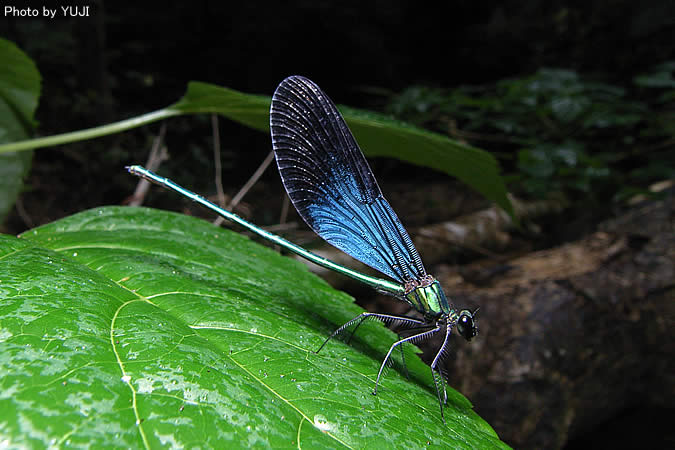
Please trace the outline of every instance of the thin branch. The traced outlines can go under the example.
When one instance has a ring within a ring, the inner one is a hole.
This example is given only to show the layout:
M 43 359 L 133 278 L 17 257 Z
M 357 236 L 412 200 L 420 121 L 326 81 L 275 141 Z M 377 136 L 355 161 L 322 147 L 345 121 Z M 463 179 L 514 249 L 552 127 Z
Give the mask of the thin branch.
M 233 198 L 228 205 L 227 209 L 232 210 L 243 198 L 246 194 L 251 188 L 259 179 L 267 168 L 271 163 L 274 158 L 274 152 L 270 150 L 270 152 L 261 164 L 250 178 L 240 190 Z M 218 217 L 214 222 L 214 224 L 219 225 L 225 220 L 221 217 Z
M 15 207 L 19 216 L 20 216 L 24 223 L 29 229 L 35 227 L 35 223 L 34 222 L 25 210 L 21 196 L 18 196 L 15 203 Z
M 285 224 L 288 218 L 288 214 L 289 210 L 290 202 L 288 195 L 283 195 L 283 199 L 282 208 L 280 216 L 280 224 Z
M 166 130 L 166 123 L 162 123 L 159 133 L 153 141 L 153 144 L 145 166 L 152 171 L 156 171 L 159 167 L 160 164 L 168 158 L 168 153 L 166 149 L 166 146 L 162 145 Z M 140 179 L 129 203 L 130 206 L 140 206 L 143 202 L 149 188 L 150 182 L 144 179 Z
M 214 164 L 215 168 L 215 181 L 218 199 L 218 205 L 225 208 L 225 196 L 222 184 L 222 171 L 221 158 L 220 141 L 218 121 L 218 114 L 211 114 L 211 119 L 213 138 Z
M 273 225 L 271 225 L 263 227 L 266 231 L 278 233 L 293 230 L 297 230 L 298 228 L 298 223 L 296 222 L 290 222 L 286 223 L 281 223 Z

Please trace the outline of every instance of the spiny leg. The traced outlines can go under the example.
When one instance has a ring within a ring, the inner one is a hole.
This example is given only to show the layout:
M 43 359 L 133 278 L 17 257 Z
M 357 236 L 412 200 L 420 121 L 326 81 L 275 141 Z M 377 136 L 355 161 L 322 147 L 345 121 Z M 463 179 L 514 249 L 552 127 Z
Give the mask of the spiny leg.
M 353 337 L 360 326 L 368 319 L 372 317 L 372 315 L 368 315 L 368 313 L 365 313 L 364 317 L 360 320 L 351 332 L 346 340 L 347 345 L 349 345 L 350 344 Z
M 399 340 L 403 339 L 403 333 L 405 333 L 413 331 L 413 332 L 421 330 L 428 331 L 433 325 L 417 327 L 405 329 L 398 332 L 398 338 Z M 402 364 L 405 375 L 407 379 L 410 379 L 409 374 L 405 360 L 403 345 L 400 345 L 398 348 L 400 349 Z
M 444 423 L 445 422 L 443 405 L 447 402 L 447 394 L 445 378 L 443 376 L 442 370 L 438 367 L 441 362 L 446 350 L 454 323 L 452 322 L 447 322 L 444 340 L 439 350 L 431 364 L 432 378 L 433 378 L 441 413 L 441 417 Z
M 363 313 L 360 315 L 364 316 L 354 328 L 351 332 L 346 342 L 348 344 L 350 343 L 357 330 L 367 319 L 376 318 L 389 325 L 395 322 L 399 322 L 399 325 L 403 325 L 407 326 L 418 325 L 424 326 L 427 322 L 403 316 L 373 313 Z M 405 330 L 416 329 L 421 327 L 413 327 Z M 399 334 L 399 339 L 401 339 L 400 332 Z
M 404 354 L 403 345 L 399 346 L 400 351 L 402 364 L 404 372 L 406 379 L 410 379 L 408 370 L 405 362 L 405 358 Z M 398 336 L 399 340 L 401 339 L 401 335 L 399 332 Z
M 442 373 L 431 368 L 433 378 L 438 400 L 441 413 L 441 417 L 444 424 L 446 423 L 444 416 L 444 410 L 443 406 L 446 400 L 441 397 L 447 398 L 445 383 Z M 443 392 L 441 395 L 441 391 Z
M 377 394 L 377 390 L 382 373 L 394 349 L 398 346 L 404 343 L 408 342 L 412 342 L 421 341 L 427 339 L 437 332 L 441 330 L 441 327 L 437 325 L 436 327 L 431 330 L 425 331 L 424 332 L 412 335 L 406 338 L 401 339 L 393 344 L 390 348 L 382 363 L 376 380 L 376 384 L 373 392 L 373 396 Z
M 319 353 L 328 342 L 333 338 L 339 335 L 355 323 L 357 323 L 356 328 L 358 328 L 366 319 L 375 318 L 380 320 L 387 324 L 397 322 L 413 325 L 424 325 L 426 322 L 416 319 L 386 314 L 372 313 L 364 312 L 344 324 L 333 332 L 323 343 L 315 353 Z M 350 337 L 351 338 L 356 330 L 355 328 Z
M 348 344 L 355 334 L 359 326 L 369 319 L 372 318 L 380 320 L 387 325 L 390 325 L 397 322 L 399 326 L 410 326 L 419 325 L 424 326 L 426 322 L 416 319 L 403 316 L 375 313 L 363 313 L 363 318 L 352 331 L 347 341 Z

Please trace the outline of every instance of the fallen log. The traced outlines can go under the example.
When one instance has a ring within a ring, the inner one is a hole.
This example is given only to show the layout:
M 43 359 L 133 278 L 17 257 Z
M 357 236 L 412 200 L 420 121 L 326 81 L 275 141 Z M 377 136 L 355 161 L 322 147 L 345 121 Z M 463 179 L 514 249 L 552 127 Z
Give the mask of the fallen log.
M 673 223 L 675 200 L 672 196 L 666 200 L 644 204 L 601 226 L 597 232 L 579 241 L 531 254 L 500 264 L 500 271 L 478 263 L 464 269 L 461 276 L 447 269 L 436 274 L 458 305 L 472 307 L 479 306 L 479 338 L 469 344 L 455 342 L 455 350 L 447 366 L 449 382 L 473 402 L 478 413 L 494 426 L 500 437 L 517 448 L 562 448 L 569 439 L 577 437 L 630 408 L 649 406 L 675 408 L 675 344 L 673 329 L 675 314 L 675 236 Z M 659 448 L 648 443 L 651 436 L 636 430 L 645 448 Z
M 673 335 L 675 320 L 675 236 L 673 223 L 675 200 L 672 196 L 664 200 L 644 203 L 599 226 L 598 231 L 578 241 L 511 259 L 502 254 L 459 268 L 438 261 L 452 259 L 452 246 L 438 244 L 438 232 L 449 233 L 447 240 L 466 248 L 482 248 L 495 255 L 509 238 L 500 239 L 512 225 L 509 217 L 501 211 L 489 209 L 473 213 L 455 222 L 414 229 L 415 241 L 433 272 L 458 307 L 481 308 L 478 314 L 479 336 L 469 344 L 456 339 L 446 367 L 449 383 L 472 400 L 478 413 L 494 427 L 502 439 L 520 449 L 556 449 L 629 409 L 656 407 L 675 409 L 675 342 Z M 323 275 L 354 293 L 367 310 L 405 315 L 409 309 L 403 302 L 394 302 L 387 296 L 368 301 L 361 287 L 329 273 Z M 520 210 L 526 218 L 552 212 L 550 206 L 538 203 Z M 346 255 L 329 248 L 318 252 L 352 267 L 358 265 Z M 658 437 L 635 431 L 643 448 L 660 448 L 664 445 L 648 445 L 647 441 Z M 421 347 L 428 363 L 440 342 L 429 342 Z M 476 230 L 470 224 L 486 221 L 487 225 Z

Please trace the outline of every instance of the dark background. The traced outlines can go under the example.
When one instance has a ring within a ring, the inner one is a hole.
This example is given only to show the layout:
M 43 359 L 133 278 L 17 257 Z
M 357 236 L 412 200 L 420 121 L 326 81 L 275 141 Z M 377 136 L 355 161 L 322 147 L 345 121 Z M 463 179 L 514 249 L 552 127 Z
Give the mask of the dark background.
M 437 8 L 421 1 L 344 1 L 238 2 L 195 0 L 188 2 L 153 1 L 121 2 L 90 2 L 89 17 L 47 19 L 0 17 L 0 35 L 18 44 L 36 63 L 44 81 L 37 116 L 40 136 L 61 133 L 119 120 L 164 107 L 180 99 L 189 80 L 204 81 L 250 93 L 271 95 L 278 83 L 288 75 L 301 74 L 317 82 L 337 103 L 383 111 L 392 95 L 412 85 L 450 88 L 461 85 L 487 84 L 510 78 L 527 76 L 545 67 L 569 69 L 605 83 L 625 85 L 655 65 L 674 58 L 675 14 L 672 1 L 635 2 L 631 1 L 454 1 Z M 132 192 L 136 181 L 124 172 L 123 165 L 144 162 L 160 125 L 156 124 L 115 136 L 37 151 L 19 207 L 3 224 L 2 232 L 15 233 L 91 207 L 123 203 Z M 204 194 L 214 193 L 210 118 L 194 116 L 169 119 L 166 140 L 171 159 L 162 166 L 162 173 Z M 234 194 L 271 149 L 268 136 L 220 119 L 225 191 Z M 251 194 L 252 217 L 261 224 L 276 223 L 283 193 L 276 173 L 269 170 Z M 447 176 L 391 161 L 372 162 L 385 191 L 387 185 L 401 179 L 448 182 Z M 609 422 L 576 442 L 592 444 L 588 436 L 616 433 Z M 153 206 L 180 209 L 176 201 L 160 195 Z M 631 411 L 617 418 L 619 428 L 640 419 Z M 659 422 L 651 418 L 638 429 L 645 435 Z M 592 229 L 596 217 L 591 217 L 582 229 Z M 510 171 L 508 158 L 499 161 Z
M 205 81 L 246 92 L 271 95 L 278 83 L 288 75 L 301 74 L 317 82 L 337 103 L 383 111 L 391 96 L 414 84 L 444 88 L 491 83 L 504 79 L 526 76 L 546 67 L 574 70 L 593 80 L 620 85 L 630 84 L 632 78 L 673 57 L 674 12 L 671 1 L 653 1 L 646 5 L 628 1 L 449 2 L 438 8 L 412 1 L 332 2 L 298 1 L 290 2 L 154 1 L 132 2 L 90 2 L 89 17 L 62 17 L 57 1 L 47 6 L 59 9 L 56 19 L 9 17 L 0 19 L 0 34 L 16 43 L 36 62 L 43 79 L 42 96 L 37 114 L 40 135 L 55 134 L 108 123 L 164 107 L 180 99 L 189 80 Z M 130 189 L 134 182 L 119 169 L 124 164 L 144 162 L 158 125 L 136 131 L 38 152 L 28 187 L 40 204 L 29 217 L 6 221 L 7 231 L 16 232 L 91 207 L 120 203 L 121 191 Z M 211 127 L 208 117 L 170 119 L 168 140 L 171 159 L 164 173 L 197 190 L 212 189 Z M 245 181 L 270 149 L 269 137 L 221 119 L 227 184 L 234 189 Z M 438 176 L 409 166 L 398 170 L 377 170 L 378 178 L 423 177 Z M 494 151 L 504 150 L 478 141 L 475 145 Z M 278 186 L 276 174 L 268 173 L 265 178 Z M 511 169 L 508 159 L 500 161 L 507 172 Z M 43 4 L 24 2 L 41 10 Z M 31 194 L 21 200 L 30 205 Z

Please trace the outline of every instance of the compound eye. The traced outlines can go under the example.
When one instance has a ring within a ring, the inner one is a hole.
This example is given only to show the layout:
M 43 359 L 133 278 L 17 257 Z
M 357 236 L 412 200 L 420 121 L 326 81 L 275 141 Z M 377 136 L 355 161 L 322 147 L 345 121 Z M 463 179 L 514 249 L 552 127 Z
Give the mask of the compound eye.
M 458 321 L 457 326 L 459 334 L 464 337 L 467 341 L 470 340 L 477 335 L 477 331 L 475 323 L 471 312 L 466 310 L 461 312 Z

